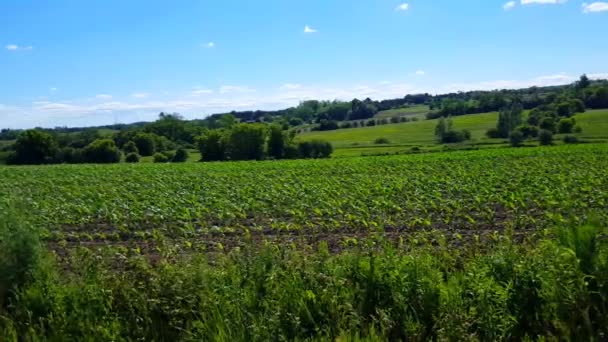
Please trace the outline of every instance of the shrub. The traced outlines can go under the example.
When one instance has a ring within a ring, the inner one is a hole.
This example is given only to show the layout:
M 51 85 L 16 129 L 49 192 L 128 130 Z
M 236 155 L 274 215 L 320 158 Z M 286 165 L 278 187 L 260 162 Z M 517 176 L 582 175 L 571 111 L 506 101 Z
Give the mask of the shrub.
M 134 141 L 129 141 L 122 148 L 124 152 L 128 154 L 132 153 L 139 154 L 139 151 L 137 146 Z
M 225 140 L 222 132 L 218 130 L 212 130 L 201 136 L 196 139 L 199 150 L 201 154 L 201 161 L 217 161 L 225 159 Z
M 11 154 L 7 161 L 9 164 L 47 164 L 53 162 L 58 151 L 58 142 L 51 134 L 38 130 L 26 130 L 19 135 L 14 145 L 14 153 Z
M 374 120 L 370 120 L 366 122 L 366 126 L 369 127 L 376 126 L 376 121 Z
M 521 130 L 513 130 L 515 131 L 511 132 L 509 138 L 511 146 L 516 147 L 520 147 L 522 144 L 525 138 L 524 135 Z
M 496 128 L 491 128 L 486 131 L 486 135 L 487 137 L 492 139 L 496 139 L 500 138 L 500 133 L 498 129 Z
M 130 163 L 137 163 L 140 161 L 140 157 L 139 154 L 132 152 L 130 153 L 128 153 L 125 158 L 125 162 Z
M 386 138 L 380 137 L 382 138 L 378 138 L 374 140 L 374 144 L 390 144 L 390 141 Z
M 446 144 L 451 143 L 457 143 L 465 141 L 470 139 L 470 132 L 469 132 L 465 130 L 461 131 L 449 130 L 443 134 L 442 139 L 441 137 L 441 142 Z
M 563 137 L 563 142 L 567 144 L 575 144 L 579 142 L 579 139 L 575 136 L 569 135 L 567 135 Z
M 87 146 L 83 150 L 84 160 L 89 163 L 116 163 L 120 162 L 121 158 L 121 153 L 115 144 L 113 140 L 109 139 L 100 139 L 93 142 Z
M 392 117 L 391 119 L 391 123 L 395 124 L 400 122 L 400 118 L 398 117 Z
M 172 159 L 172 162 L 176 163 L 180 163 L 188 161 L 189 155 L 188 151 L 184 148 L 180 148 L 176 150 L 175 154 Z
M 529 125 L 522 125 L 518 127 L 517 126 L 516 130 L 522 133 L 524 139 L 534 138 L 538 137 L 539 130 L 538 127 Z
M 540 129 L 549 131 L 553 133 L 554 133 L 556 129 L 555 124 L 555 119 L 551 117 L 545 117 L 540 120 L 539 127 Z
M 133 141 L 136 145 L 139 154 L 143 156 L 152 156 L 157 149 L 155 135 L 148 133 L 137 133 L 133 139 Z
M 578 133 L 579 134 L 583 132 L 583 130 L 581 126 L 577 125 L 573 128 L 573 132 L 576 133 Z
M 170 161 L 166 154 L 160 153 L 155 153 L 153 157 L 153 162 L 156 163 L 166 163 Z
M 298 143 L 298 153 L 301 158 L 326 158 L 330 157 L 333 152 L 333 146 L 328 142 L 323 141 L 319 140 L 315 140 L 311 141 L 302 142 Z
M 544 130 L 540 130 L 539 135 L 539 139 L 540 145 L 551 145 L 553 142 L 553 134 L 551 131 L 543 129 Z
M 561 134 L 565 134 L 572 133 L 576 123 L 574 118 L 564 118 L 559 121 L 557 127 L 557 131 Z

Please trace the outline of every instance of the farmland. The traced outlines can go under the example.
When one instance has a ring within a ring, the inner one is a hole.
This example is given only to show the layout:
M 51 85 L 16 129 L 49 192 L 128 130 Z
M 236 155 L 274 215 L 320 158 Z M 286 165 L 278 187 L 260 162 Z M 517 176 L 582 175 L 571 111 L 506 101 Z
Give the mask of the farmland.
M 304 140 L 321 139 L 330 141 L 336 149 L 334 157 L 359 156 L 363 154 L 406 152 L 413 146 L 418 146 L 423 149 L 436 150 L 437 143 L 433 132 L 438 120 L 422 120 L 422 121 L 367 127 L 344 129 L 322 132 L 310 132 L 302 134 L 299 138 Z M 472 135 L 472 141 L 467 145 L 476 145 L 482 147 L 489 145 L 504 145 L 504 140 L 487 138 L 485 134 L 488 129 L 495 127 L 498 113 L 490 113 L 465 115 L 452 118 L 456 129 L 468 129 Z M 608 110 L 592 110 L 574 116 L 583 130 L 579 136 L 584 139 L 608 141 Z M 379 138 L 387 138 L 391 144 L 385 145 L 377 145 L 373 142 Z
M 167 164 L 66 165 L 0 168 L 3 213 L 16 213 L 1 220 L 0 235 L 3 250 L 38 256 L 28 225 L 43 228 L 35 231 L 50 254 L 33 264 L 34 277 L 18 299 L 9 296 L 14 308 L 0 322 L 0 328 L 7 340 L 20 335 L 83 338 L 94 334 L 103 340 L 139 339 L 174 340 L 229 338 L 239 340 L 265 340 L 277 334 L 287 339 L 397 339 L 414 336 L 420 339 L 472 336 L 483 339 L 521 338 L 525 335 L 589 337 L 604 334 L 606 267 L 601 235 L 607 220 L 608 188 L 608 150 L 604 144 L 561 146 L 325 160 Z M 570 311 L 583 304 L 592 308 L 589 321 L 568 319 Z M 545 292 L 522 303 L 519 299 L 535 289 L 539 285 Z M 2 260 L 0 272 L 13 264 Z M 467 300 L 469 291 L 474 291 L 476 300 Z M 592 285 L 581 285 L 591 276 Z M 565 239 L 551 238 L 560 233 Z

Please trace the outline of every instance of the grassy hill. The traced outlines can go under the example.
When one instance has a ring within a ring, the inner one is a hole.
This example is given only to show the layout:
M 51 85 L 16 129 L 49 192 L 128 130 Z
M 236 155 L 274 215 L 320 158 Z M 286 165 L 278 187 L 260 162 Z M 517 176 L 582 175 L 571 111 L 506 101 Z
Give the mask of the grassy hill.
M 407 117 L 409 118 L 416 117 L 420 119 L 424 119 L 426 114 L 430 111 L 429 106 L 425 105 L 415 105 L 406 107 L 382 111 L 378 112 L 375 117 L 380 119 L 384 118 L 401 117 Z
M 334 145 L 336 157 L 357 156 L 364 154 L 373 154 L 403 152 L 410 150 L 414 146 L 427 150 L 442 148 L 435 140 L 434 130 L 438 120 L 424 120 L 420 121 L 386 125 L 319 132 L 307 132 L 300 135 L 297 139 L 306 140 L 320 139 L 329 141 Z M 472 140 L 464 144 L 482 147 L 498 147 L 506 144 L 503 139 L 490 139 L 485 136 L 485 132 L 496 125 L 498 115 L 497 111 L 489 113 L 465 115 L 453 118 L 454 128 L 458 130 L 467 129 L 472 132 Z M 577 122 L 584 130 L 578 137 L 590 140 L 608 140 L 608 110 L 595 110 L 575 115 Z M 389 139 L 389 144 L 375 144 L 375 139 L 384 138 Z M 561 139 L 560 134 L 555 139 Z

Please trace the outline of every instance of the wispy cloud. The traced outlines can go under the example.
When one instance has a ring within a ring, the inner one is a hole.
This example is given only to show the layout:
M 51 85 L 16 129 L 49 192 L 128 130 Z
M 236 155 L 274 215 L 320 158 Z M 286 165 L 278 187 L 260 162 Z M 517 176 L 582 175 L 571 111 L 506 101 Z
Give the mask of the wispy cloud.
M 514 1 L 510 1 L 508 2 L 503 5 L 503 9 L 506 11 L 513 9 L 516 5 L 516 2 Z
M 190 92 L 191 96 L 198 97 L 202 96 L 203 95 L 210 94 L 214 93 L 214 91 L 210 89 L 200 88 L 196 88 Z
M 304 29 L 304 33 L 310 34 L 313 33 L 317 33 L 318 31 L 318 30 L 309 26 L 310 25 L 305 25 Z
M 147 93 L 135 93 L 131 94 L 131 97 L 141 99 L 150 97 L 149 96 L 149 94 Z
M 50 93 L 51 92 L 55 92 L 58 91 L 58 88 L 54 87 L 53 87 L 49 88 Z
M 608 2 L 595 2 L 591 3 L 583 3 L 582 5 L 583 9 L 583 13 L 594 13 L 608 11 Z
M 209 42 L 205 44 L 204 43 L 204 47 L 209 48 L 214 48 L 216 46 L 214 42 L 212 41 L 210 42 Z
M 567 0 L 521 0 L 521 4 L 523 5 L 542 4 L 561 4 L 567 2 Z
M 106 94 L 98 94 L 94 97 L 97 99 L 102 100 L 109 100 L 113 98 L 112 95 Z
M 399 5 L 394 9 L 397 11 L 408 11 L 410 6 L 409 5 L 408 3 L 403 3 Z
M 301 84 L 289 83 L 285 83 L 287 84 L 283 84 L 279 89 L 284 90 L 292 90 L 301 89 L 302 87 L 302 85 Z
M 220 94 L 239 93 L 248 93 L 255 92 L 255 89 L 245 86 L 224 85 L 220 87 Z
M 427 74 L 426 73 L 424 70 L 417 70 L 415 73 L 415 75 L 419 76 L 423 76 Z
M 21 46 L 14 44 L 10 44 L 5 46 L 5 49 L 9 51 L 18 51 L 22 50 L 27 51 L 31 50 L 34 48 L 31 46 Z

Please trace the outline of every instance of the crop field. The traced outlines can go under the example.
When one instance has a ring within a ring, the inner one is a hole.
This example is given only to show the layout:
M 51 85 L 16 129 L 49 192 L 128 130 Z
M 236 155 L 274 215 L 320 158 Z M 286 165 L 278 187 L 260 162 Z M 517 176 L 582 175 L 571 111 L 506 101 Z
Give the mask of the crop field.
M 512 340 L 569 337 L 573 340 L 600 340 L 607 332 L 608 249 L 605 229 L 608 218 L 608 149 L 604 143 L 377 157 L 285 161 L 166 164 L 71 165 L 0 167 L 0 273 L 7 284 L 17 284 L 15 292 L 0 292 L 0 299 L 11 303 L 0 318 L 0 340 L 153 340 L 158 341 L 223 340 L 245 341 L 288 340 L 346 341 L 415 340 Z
M 223 163 L 171 165 L 148 164 L 103 166 L 77 165 L 42 167 L 0 167 L 0 193 L 23 204 L 39 224 L 49 227 L 47 239 L 56 247 L 106 243 L 132 246 L 156 244 L 160 236 L 180 241 L 189 238 L 188 246 L 214 247 L 217 243 L 232 244 L 247 234 L 292 239 L 328 236 L 336 248 L 347 242 L 347 238 L 378 230 L 393 233 L 438 229 L 461 235 L 487 235 L 509 229 L 521 232 L 547 227 L 573 217 L 582 221 L 591 211 L 604 209 L 608 204 L 608 150 L 605 145 L 582 145 L 545 148 L 507 149 L 423 155 L 308 161 Z

